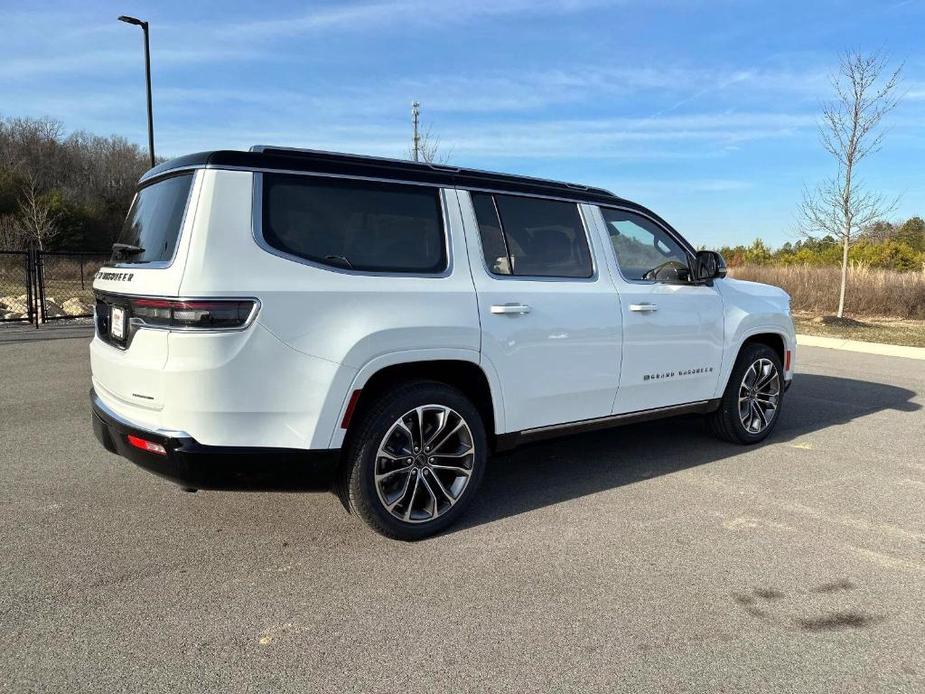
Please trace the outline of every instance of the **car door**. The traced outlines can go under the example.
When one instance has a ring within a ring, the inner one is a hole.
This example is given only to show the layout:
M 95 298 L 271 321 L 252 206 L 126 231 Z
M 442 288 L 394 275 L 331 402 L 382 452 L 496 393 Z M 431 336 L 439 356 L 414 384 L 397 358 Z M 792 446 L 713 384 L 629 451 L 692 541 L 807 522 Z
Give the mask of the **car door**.
M 459 198 L 482 331 L 481 359 L 499 375 L 504 403 L 505 431 L 517 431 L 609 415 L 619 379 L 622 318 L 618 298 L 613 289 L 607 268 L 600 269 L 594 259 L 601 254 L 600 239 L 594 241 L 577 203 L 531 197 L 459 190 Z
M 616 290 L 620 297 L 623 331 L 621 380 L 613 405 L 613 414 L 647 410 L 711 399 L 714 395 L 722 361 L 724 338 L 724 310 L 722 296 L 712 284 L 694 283 L 689 280 L 689 268 L 693 257 L 686 245 L 658 221 L 638 211 L 613 207 L 598 207 L 596 217 L 604 232 Z

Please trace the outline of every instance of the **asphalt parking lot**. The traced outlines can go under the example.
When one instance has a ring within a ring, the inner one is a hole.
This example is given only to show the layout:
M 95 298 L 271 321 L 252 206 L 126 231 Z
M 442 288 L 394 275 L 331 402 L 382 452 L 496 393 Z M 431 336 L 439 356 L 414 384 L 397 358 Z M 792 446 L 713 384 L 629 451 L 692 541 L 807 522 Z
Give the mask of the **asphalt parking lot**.
M 372 535 L 328 493 L 184 493 L 101 449 L 89 426 L 87 336 L 0 342 L 0 547 L 0 691 L 285 691 L 428 692 L 925 691 L 925 362 L 810 348 L 800 349 L 797 381 L 787 396 L 779 428 L 765 445 L 749 449 L 714 441 L 696 418 L 669 420 L 552 441 L 493 460 L 479 499 L 463 523 L 442 536 L 410 545 Z

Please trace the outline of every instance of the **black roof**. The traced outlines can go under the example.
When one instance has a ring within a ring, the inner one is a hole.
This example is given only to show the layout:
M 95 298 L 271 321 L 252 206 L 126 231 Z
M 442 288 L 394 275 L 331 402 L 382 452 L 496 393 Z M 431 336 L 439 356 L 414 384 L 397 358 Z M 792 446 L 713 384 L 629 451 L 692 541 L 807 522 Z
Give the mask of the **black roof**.
M 230 150 L 206 151 L 179 157 L 162 163 L 146 172 L 141 179 L 141 184 L 183 168 L 225 168 L 262 169 L 347 175 L 370 178 L 410 181 L 450 187 L 482 189 L 556 197 L 583 202 L 602 203 L 628 202 L 604 189 L 543 179 L 410 161 L 330 152 L 257 146 L 246 152 Z

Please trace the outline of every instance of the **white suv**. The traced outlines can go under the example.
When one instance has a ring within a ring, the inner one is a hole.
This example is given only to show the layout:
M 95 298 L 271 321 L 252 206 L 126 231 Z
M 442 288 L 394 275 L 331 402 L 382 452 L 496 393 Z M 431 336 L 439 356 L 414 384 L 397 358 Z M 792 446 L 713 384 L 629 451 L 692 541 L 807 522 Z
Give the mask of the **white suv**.
M 717 435 L 740 444 L 762 441 L 776 425 L 792 374 L 795 339 L 787 294 L 775 287 L 729 279 L 719 254 L 696 250 L 655 213 L 604 190 L 524 177 L 332 153 L 255 146 L 248 152 L 218 151 L 189 155 L 162 164 L 144 174 L 111 263 L 96 275 L 96 335 L 91 344 L 93 424 L 104 447 L 187 488 L 292 487 L 334 471 L 334 485 L 348 506 L 376 530 L 394 538 L 415 539 L 433 534 L 455 521 L 476 492 L 490 454 L 529 440 L 682 413 L 704 413 Z

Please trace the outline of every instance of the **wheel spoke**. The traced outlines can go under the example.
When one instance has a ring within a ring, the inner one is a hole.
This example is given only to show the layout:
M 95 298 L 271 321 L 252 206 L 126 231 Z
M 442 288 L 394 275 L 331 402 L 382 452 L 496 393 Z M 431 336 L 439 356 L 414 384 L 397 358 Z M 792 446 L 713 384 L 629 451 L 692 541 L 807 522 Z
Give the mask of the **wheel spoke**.
M 432 499 L 433 505 L 433 510 L 431 514 L 432 518 L 438 516 L 438 502 L 437 497 L 430 485 L 430 484 L 426 476 L 422 476 L 421 481 L 429 493 Z
M 414 485 L 411 494 L 411 496 L 404 514 L 404 520 L 406 521 L 410 520 L 410 517 L 413 507 L 418 488 L 420 484 L 420 475 L 412 474 L 408 477 L 414 477 Z
M 461 466 L 457 466 L 441 464 L 431 463 L 430 467 L 437 470 L 444 470 L 451 471 L 459 475 L 463 475 L 467 477 L 471 475 L 471 470 L 467 468 Z
M 750 389 L 754 386 L 754 384 L 758 377 L 758 373 L 756 368 L 757 364 L 753 364 L 747 371 L 743 380 L 743 385 Z
M 464 421 L 461 419 L 459 423 L 450 431 L 435 445 L 431 446 L 431 453 L 435 455 L 440 455 L 436 453 L 443 445 L 445 445 L 456 432 L 466 426 Z
M 763 411 L 756 402 L 752 406 L 757 417 L 759 424 L 759 430 L 767 426 L 768 421 Z
M 409 441 L 408 452 L 409 454 L 413 454 L 414 446 L 415 446 L 414 435 L 410 428 L 408 427 L 403 418 L 396 422 L 395 427 L 404 431 L 407 436 Z
M 401 492 L 395 500 L 390 503 L 386 503 L 386 507 L 390 512 L 394 510 L 405 497 L 407 494 L 409 488 L 410 482 L 412 476 L 410 473 L 405 477 L 405 481 Z
M 424 428 L 423 415 L 423 407 L 416 408 L 417 434 L 418 432 L 417 440 L 413 442 L 415 452 L 418 452 L 423 449 Z
M 473 451 L 473 447 L 471 444 L 467 444 L 464 450 L 451 453 L 439 453 L 431 452 L 430 456 L 440 459 L 458 459 L 468 457 Z
M 435 430 L 424 443 L 424 447 L 432 447 L 434 442 L 442 433 L 445 429 L 449 420 L 450 409 L 443 407 L 440 411 L 440 422 Z
M 379 482 L 388 478 L 396 474 L 409 472 L 413 469 L 413 465 L 408 464 L 404 467 L 394 469 L 385 473 L 377 474 L 375 476 L 376 481 Z
M 440 480 L 438 475 L 434 472 L 430 477 L 430 478 L 436 485 L 449 502 L 452 506 L 456 501 L 456 497 L 452 496 Z

